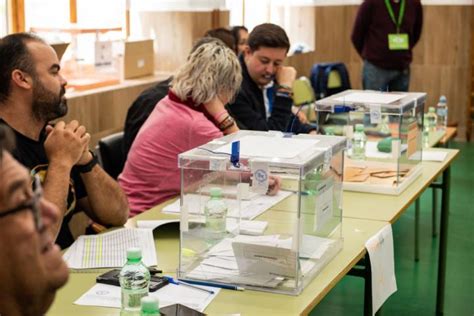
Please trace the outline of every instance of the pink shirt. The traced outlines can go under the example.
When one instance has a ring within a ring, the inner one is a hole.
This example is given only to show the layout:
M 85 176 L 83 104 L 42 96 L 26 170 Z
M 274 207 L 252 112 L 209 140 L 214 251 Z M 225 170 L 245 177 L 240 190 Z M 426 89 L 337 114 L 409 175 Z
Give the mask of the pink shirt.
M 180 172 L 178 166 L 178 154 L 199 146 L 223 135 L 215 125 L 206 118 L 204 114 L 193 109 L 188 106 L 171 100 L 167 96 L 158 103 L 140 130 L 131 148 L 123 171 L 118 180 L 127 195 L 132 217 L 155 206 L 160 203 L 180 193 Z

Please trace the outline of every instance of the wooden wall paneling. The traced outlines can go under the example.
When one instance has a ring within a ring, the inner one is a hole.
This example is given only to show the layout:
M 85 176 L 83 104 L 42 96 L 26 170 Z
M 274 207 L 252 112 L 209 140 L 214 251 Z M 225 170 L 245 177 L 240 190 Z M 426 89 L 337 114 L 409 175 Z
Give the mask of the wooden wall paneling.
M 468 31 L 470 23 L 471 10 L 468 10 L 466 6 L 423 6 L 424 18 L 422 37 L 415 50 L 422 49 L 424 54 L 415 54 L 413 63 L 420 63 L 428 65 L 463 65 L 469 58 L 469 51 L 465 45 L 470 42 L 470 35 Z
M 346 9 L 346 17 L 350 23 L 346 26 L 348 30 L 349 52 L 349 59 L 346 63 L 348 70 L 352 88 L 355 89 L 362 89 L 362 58 L 356 50 L 353 45 L 351 40 L 351 36 L 354 23 L 358 12 L 359 6 L 347 6 Z
M 315 49 L 317 62 L 333 62 L 337 61 L 348 62 L 350 57 L 351 44 L 350 37 L 352 26 L 352 21 L 350 20 L 349 11 L 347 6 L 330 6 L 326 7 L 316 7 L 316 28 Z
M 424 16 L 423 32 L 419 43 L 414 49 L 414 56 L 411 68 L 412 72 L 410 91 L 426 91 L 428 95 L 426 106 L 435 106 L 440 95 L 446 95 L 449 108 L 449 124 L 458 123 L 458 139 L 464 139 L 466 127 L 465 116 L 465 110 L 469 101 L 468 97 L 470 88 L 469 83 L 470 70 L 467 66 L 469 62 L 471 35 L 466 26 L 470 25 L 473 17 L 472 10 L 465 6 L 423 6 Z
M 100 138 L 119 131 L 123 129 L 126 115 L 129 107 L 139 94 L 146 89 L 169 76 L 169 74 L 164 74 L 152 80 L 143 81 L 142 83 L 129 85 L 123 84 L 115 89 L 104 89 L 106 90 L 90 93 L 80 93 L 68 98 L 69 112 L 62 120 L 68 122 L 74 119 L 78 120 L 84 126 L 91 135 L 91 141 L 90 143 L 91 149 L 96 146 Z
M 9 33 L 25 32 L 25 9 L 24 0 L 7 0 L 9 28 L 8 26 Z
M 468 97 L 470 101 L 469 100 L 469 105 L 466 110 L 466 137 L 469 142 L 473 139 L 472 133 L 473 131 L 474 99 L 474 5 L 471 8 L 471 29 L 470 58 L 470 67 L 469 72 L 470 70 L 469 76 L 470 74 L 471 87 L 470 92 Z
M 229 23 L 229 15 L 228 11 L 209 11 L 205 12 L 140 12 L 140 19 L 143 36 L 148 37 L 155 38 L 155 70 L 162 71 L 174 71 L 184 62 L 195 40 L 201 37 L 209 29 L 220 26 L 227 27 Z M 218 25 L 215 23 L 223 23 Z
M 315 53 L 313 52 L 310 52 L 306 53 L 298 54 L 287 57 L 285 61 L 285 65 L 287 65 L 291 66 L 295 68 L 297 72 L 297 77 L 304 76 L 308 77 L 309 79 L 311 69 L 315 59 Z
M 229 13 L 228 11 L 214 10 L 212 12 L 212 19 L 211 28 L 226 27 L 230 26 L 230 18 Z
M 449 120 L 450 125 L 457 122 L 459 128 L 458 139 L 464 139 L 466 124 L 466 109 L 469 105 L 472 78 L 471 59 L 472 33 L 468 31 L 474 20 L 474 6 L 438 6 L 424 5 L 424 23 L 421 39 L 413 51 L 413 61 L 411 67 L 411 76 L 410 91 L 419 91 L 426 92 L 428 96 L 426 106 L 435 106 L 440 95 L 446 95 L 450 109 Z M 312 64 L 322 62 L 330 62 L 337 61 L 344 62 L 348 68 L 352 87 L 356 89 L 361 89 L 361 80 L 362 60 L 352 45 L 350 37 L 353 25 L 358 9 L 357 5 L 342 6 L 314 7 L 315 13 L 315 52 L 301 55 L 291 56 L 286 63 L 296 67 L 299 73 L 308 73 Z
M 70 17 L 69 22 L 72 23 L 76 23 L 78 22 L 77 17 L 77 0 L 69 0 L 69 5 Z
M 304 75 L 308 76 L 312 65 L 316 63 L 327 62 L 341 62 L 345 63 L 348 69 L 351 82 L 353 88 L 357 89 L 361 89 L 361 78 L 360 74 L 361 68 L 361 58 L 353 47 L 350 38 L 352 32 L 352 28 L 357 12 L 358 6 L 335 6 L 323 7 L 319 6 L 311 8 L 314 15 L 315 43 L 315 51 L 304 54 L 291 56 L 287 59 L 286 64 L 294 66 L 298 70 L 298 75 Z M 309 11 L 307 7 L 302 8 L 295 8 L 296 12 L 302 10 Z

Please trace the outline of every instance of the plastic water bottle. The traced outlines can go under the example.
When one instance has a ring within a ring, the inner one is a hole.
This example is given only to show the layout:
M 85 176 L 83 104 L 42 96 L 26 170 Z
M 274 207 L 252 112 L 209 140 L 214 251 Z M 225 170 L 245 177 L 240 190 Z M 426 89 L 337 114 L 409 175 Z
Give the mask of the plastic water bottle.
M 364 125 L 362 124 L 356 124 L 355 131 L 354 136 L 353 134 L 352 149 L 352 159 L 359 160 L 364 160 L 366 156 L 365 154 L 366 150 L 366 144 L 367 138 L 364 132 Z
M 157 297 L 147 296 L 141 298 L 141 311 L 140 315 L 143 316 L 160 316 L 159 301 Z
M 391 131 L 389 125 L 389 116 L 387 115 L 382 115 L 382 122 L 378 125 L 380 125 L 380 133 L 384 135 L 390 136 L 391 135 Z
M 221 188 L 217 187 L 210 188 L 210 193 L 211 197 L 206 203 L 204 211 L 206 224 L 205 225 L 210 238 L 213 239 L 222 239 L 226 232 L 226 219 L 228 207 L 222 198 L 222 193 Z
M 147 267 L 142 262 L 142 253 L 140 248 L 133 247 L 127 250 L 127 261 L 120 273 L 119 278 L 121 289 L 121 308 L 122 310 L 121 315 L 135 315 L 140 312 L 141 304 L 141 298 L 147 296 L 149 292 L 150 277 L 150 273 Z
M 437 128 L 442 130 L 446 130 L 448 122 L 448 113 L 447 100 L 446 98 L 443 94 L 440 98 L 438 103 L 436 107 L 437 121 Z
M 428 113 L 425 116 L 425 125 L 424 127 L 426 131 L 431 132 L 436 131 L 437 117 L 437 116 L 435 112 L 435 108 L 433 107 L 429 107 Z

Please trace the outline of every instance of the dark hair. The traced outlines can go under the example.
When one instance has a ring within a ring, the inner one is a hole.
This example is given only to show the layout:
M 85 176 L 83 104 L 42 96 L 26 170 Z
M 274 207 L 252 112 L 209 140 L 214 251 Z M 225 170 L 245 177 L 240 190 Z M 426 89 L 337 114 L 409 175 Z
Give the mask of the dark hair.
M 285 48 L 288 53 L 290 46 L 290 42 L 288 37 L 284 29 L 277 25 L 270 23 L 265 23 L 259 25 L 255 27 L 249 35 L 248 41 L 248 45 L 251 50 L 254 51 L 258 50 L 260 47 L 279 48 Z
M 37 41 L 45 43 L 41 38 L 34 34 L 30 33 L 14 33 L 0 39 L 0 102 L 4 102 L 8 98 L 10 91 L 11 74 L 16 68 L 32 75 L 35 75 L 35 70 L 33 61 L 26 45 L 31 41 Z
M 240 31 L 242 30 L 248 33 L 248 29 L 244 26 L 233 26 L 231 29 L 231 31 L 235 39 L 236 46 L 238 46 L 238 45 L 240 41 Z
M 226 46 L 225 43 L 220 40 L 221 39 L 210 37 L 204 37 L 197 39 L 194 43 L 192 48 L 191 49 L 190 54 L 191 54 L 198 48 L 202 45 L 204 44 L 216 42 L 222 45 Z
M 0 124 L 0 160 L 2 159 L 3 153 L 4 150 L 9 151 L 13 150 L 14 144 L 14 139 L 13 134 L 10 128 L 4 124 Z
M 212 29 L 207 31 L 204 35 L 204 37 L 210 37 L 219 39 L 228 47 L 233 51 L 237 53 L 236 39 L 231 31 L 225 28 L 220 27 L 218 28 Z

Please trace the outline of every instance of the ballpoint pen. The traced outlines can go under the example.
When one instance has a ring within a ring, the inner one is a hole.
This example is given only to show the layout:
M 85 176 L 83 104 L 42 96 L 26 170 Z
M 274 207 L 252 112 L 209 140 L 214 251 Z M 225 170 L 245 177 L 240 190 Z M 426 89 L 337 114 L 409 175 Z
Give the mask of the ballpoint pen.
M 193 284 L 198 285 L 216 287 L 226 289 L 241 291 L 242 291 L 246 290 L 242 287 L 230 284 L 225 284 L 210 282 L 206 281 L 186 280 L 181 281 L 184 283 L 184 282 Z
M 214 294 L 215 293 L 214 291 L 199 287 L 180 280 L 176 280 L 173 278 L 168 276 L 164 276 L 168 281 L 170 283 L 177 285 L 181 285 L 186 286 L 190 288 L 202 291 L 210 294 Z

